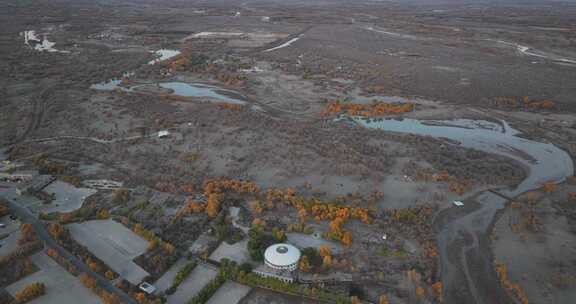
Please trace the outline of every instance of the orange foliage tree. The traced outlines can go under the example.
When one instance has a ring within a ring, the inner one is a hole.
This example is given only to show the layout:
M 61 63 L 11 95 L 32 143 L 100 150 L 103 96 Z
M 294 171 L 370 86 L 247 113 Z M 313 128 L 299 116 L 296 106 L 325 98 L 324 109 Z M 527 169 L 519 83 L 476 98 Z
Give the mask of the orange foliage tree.
M 387 296 L 385 295 L 381 295 L 379 298 L 379 302 L 377 303 L 382 304 L 390 304 L 390 303 Z
M 19 241 L 18 239 L 18 244 L 21 245 L 26 244 L 24 243 L 32 242 L 36 240 L 36 234 L 32 225 L 28 223 L 25 223 L 21 225 L 20 229 L 21 235 Z
M 22 303 L 27 302 L 40 296 L 45 294 L 45 285 L 42 283 L 37 282 L 29 285 L 25 287 L 14 295 L 14 297 L 18 303 Z
M 332 254 L 331 248 L 329 246 L 325 245 L 321 245 L 319 248 L 319 255 L 324 258 L 326 256 L 331 256 Z
M 96 283 L 95 279 L 91 278 L 88 274 L 84 273 L 82 273 L 79 277 L 80 280 L 82 284 L 86 287 L 90 289 L 94 289 L 96 287 Z
M 0 202 L 0 217 L 2 217 L 9 214 L 9 209 L 4 203 Z
M 519 284 L 511 282 L 508 276 L 508 273 L 506 265 L 502 263 L 495 263 L 495 270 L 497 274 L 500 281 L 507 291 L 517 298 L 522 304 L 528 304 L 529 302 L 523 289 Z
M 556 184 L 553 182 L 547 182 L 542 185 L 542 190 L 546 193 L 548 194 L 553 193 L 556 189 Z
M 342 103 L 335 101 L 337 102 L 330 102 L 322 113 L 325 116 L 340 114 L 344 113 L 353 116 L 372 117 L 390 114 L 399 114 L 413 111 L 415 107 L 415 103 L 392 103 L 376 102 L 369 104 L 347 103 Z
M 372 222 L 368 208 L 344 206 L 337 203 L 322 201 L 316 198 L 308 199 L 297 195 L 294 188 L 278 189 L 270 188 L 265 191 L 265 205 L 258 200 L 258 204 L 252 203 L 253 209 L 257 209 L 259 213 L 263 212 L 264 208 L 273 209 L 275 205 L 283 203 L 296 209 L 302 225 L 309 216 L 317 221 L 331 221 L 331 230 L 330 237 L 346 244 L 351 243 L 352 239 L 351 234 L 346 235 L 342 227 L 344 223 L 350 219 L 356 219 L 368 224 Z M 261 195 L 260 190 L 255 183 L 247 181 L 243 181 L 219 179 L 206 181 L 203 186 L 203 191 L 208 200 L 204 211 L 211 217 L 216 217 L 222 207 L 222 203 L 227 193 L 246 194 L 250 194 L 260 199 Z

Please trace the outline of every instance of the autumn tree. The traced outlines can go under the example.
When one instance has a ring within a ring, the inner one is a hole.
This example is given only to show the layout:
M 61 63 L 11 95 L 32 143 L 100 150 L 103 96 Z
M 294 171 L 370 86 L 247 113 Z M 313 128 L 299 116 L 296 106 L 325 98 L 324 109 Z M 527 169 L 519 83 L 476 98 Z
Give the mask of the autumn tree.
M 252 227 L 255 227 L 259 229 L 264 229 L 266 227 L 266 223 L 263 219 L 257 218 L 255 218 L 252 222 Z
M 147 251 L 151 251 L 158 247 L 158 240 L 154 239 L 153 239 L 148 242 Z
M 186 201 L 185 205 L 179 213 L 180 216 L 186 215 L 190 214 L 203 212 L 205 207 L 204 205 L 197 202 L 192 198 L 188 198 Z
M 322 258 L 324 258 L 326 256 L 330 256 L 332 255 L 331 248 L 327 245 L 321 245 L 319 248 L 319 253 Z
M 287 238 L 286 234 L 285 234 L 284 230 L 279 229 L 275 227 L 274 227 L 272 231 L 272 234 L 274 238 L 277 242 L 285 242 Z
M 169 255 L 172 255 L 175 251 L 175 247 L 171 244 L 167 242 L 164 242 L 162 248 L 163 246 L 163 250 Z
M 97 262 L 91 261 L 91 262 L 87 264 L 90 269 L 95 272 L 99 273 L 101 271 L 101 267 L 100 266 Z
M 328 268 L 332 266 L 332 257 L 329 255 L 327 255 L 323 257 L 323 267 Z
M 443 296 L 442 291 L 443 287 L 442 282 L 439 281 L 431 285 L 432 292 L 435 298 L 440 302 L 444 301 L 443 300 Z
M 302 223 L 306 222 L 307 214 L 308 216 L 306 209 L 302 208 L 303 209 L 298 210 L 298 214 L 299 218 Z
M 101 298 L 103 303 L 106 304 L 120 304 L 121 302 L 117 295 L 112 293 L 110 293 L 104 290 L 101 290 L 99 294 L 100 298 Z
M 145 303 L 146 299 L 147 301 L 145 294 L 141 292 L 134 294 L 134 297 L 138 303 Z
M 417 299 L 423 299 L 425 294 L 425 290 L 420 286 L 417 286 L 415 290 L 415 294 Z
M 96 287 L 96 283 L 95 279 L 91 278 L 88 274 L 84 273 L 82 273 L 79 277 L 80 280 L 82 284 L 86 287 L 90 289 L 94 289 Z
M 343 234 L 341 242 L 346 246 L 351 246 L 352 244 L 352 236 L 350 232 L 348 231 L 347 231 Z
M 109 280 L 114 280 L 116 276 L 115 275 L 111 270 L 109 270 L 105 272 L 105 277 Z
M 64 226 L 58 223 L 50 223 L 48 227 L 48 230 L 49 234 L 55 239 L 59 241 L 65 232 L 65 230 Z
M 22 303 L 27 302 L 40 296 L 45 294 L 45 285 L 42 283 L 37 282 L 29 285 L 25 287 L 14 295 L 14 297 L 18 303 Z
M 311 266 L 307 256 L 302 256 L 299 263 L 299 269 L 303 272 L 310 272 L 311 270 Z
M 556 188 L 556 184 L 553 182 L 547 182 L 542 185 L 542 189 L 545 193 L 549 194 L 555 192 Z
M 113 198 L 113 202 L 117 204 L 120 204 L 128 202 L 130 199 L 130 190 L 129 190 L 125 188 L 119 188 L 115 190 L 114 191 Z
M 9 214 L 9 208 L 2 202 L 0 202 L 0 217 L 1 217 L 5 216 Z
M 59 217 L 59 222 L 62 224 L 66 224 L 71 222 L 74 218 L 73 214 L 71 213 L 61 213 Z
M 381 295 L 379 298 L 379 302 L 377 303 L 382 304 L 390 304 L 390 303 L 387 296 L 385 295 Z
M 32 225 L 28 223 L 25 223 L 21 225 L 20 229 L 21 235 L 19 241 L 18 239 L 18 244 L 21 245 L 26 243 L 31 242 L 36 240 L 36 234 Z
M 220 206 L 223 195 L 217 193 L 213 193 L 208 196 L 206 207 L 206 212 L 209 217 L 214 218 L 217 216 L 220 210 Z
M 47 249 L 46 254 L 51 257 L 53 258 L 57 258 L 59 256 L 58 252 L 54 249 L 50 247 L 50 248 Z

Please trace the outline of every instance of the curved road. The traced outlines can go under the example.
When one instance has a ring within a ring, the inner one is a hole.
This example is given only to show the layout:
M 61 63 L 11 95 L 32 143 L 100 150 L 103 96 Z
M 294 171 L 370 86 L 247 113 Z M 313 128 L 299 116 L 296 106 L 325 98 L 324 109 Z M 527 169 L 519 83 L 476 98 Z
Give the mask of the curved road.
M 4 194 L 0 194 L 0 199 L 3 199 L 8 202 L 11 212 L 19 218 L 22 222 L 31 224 L 40 240 L 42 240 L 46 246 L 53 248 L 57 251 L 59 255 L 63 257 L 73 265 L 81 272 L 89 274 L 92 278 L 96 279 L 98 286 L 109 293 L 116 294 L 123 303 L 130 304 L 137 304 L 137 302 L 126 293 L 115 286 L 109 281 L 100 275 L 92 271 L 86 264 L 57 243 L 50 235 L 41 221 L 37 219 L 35 215 L 26 208 L 22 206 L 18 197 L 10 197 Z

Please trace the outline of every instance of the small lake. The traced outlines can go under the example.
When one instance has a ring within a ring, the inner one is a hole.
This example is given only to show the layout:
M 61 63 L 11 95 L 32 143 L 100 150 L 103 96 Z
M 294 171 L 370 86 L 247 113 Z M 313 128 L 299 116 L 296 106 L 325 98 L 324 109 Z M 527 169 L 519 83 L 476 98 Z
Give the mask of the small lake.
M 198 83 L 170 82 L 164 83 L 158 83 L 157 85 L 162 88 L 171 90 L 173 95 L 185 97 L 208 97 L 222 100 L 230 103 L 241 104 L 245 104 L 246 102 L 245 97 L 237 92 L 230 90 L 225 89 L 215 86 Z
M 247 98 L 238 92 L 206 84 L 198 83 L 172 82 L 163 82 L 151 84 L 141 84 L 128 87 L 120 86 L 122 79 L 114 79 L 112 80 L 92 85 L 91 88 L 97 90 L 109 91 L 119 89 L 128 92 L 136 92 L 140 90 L 148 90 L 158 88 L 169 90 L 171 95 L 186 97 L 204 97 L 218 99 L 228 103 L 241 104 L 247 104 Z
M 154 52 L 153 51 L 155 59 L 152 60 L 147 63 L 150 65 L 163 61 L 170 59 L 181 54 L 181 52 L 177 50 L 165 49 L 161 49 Z

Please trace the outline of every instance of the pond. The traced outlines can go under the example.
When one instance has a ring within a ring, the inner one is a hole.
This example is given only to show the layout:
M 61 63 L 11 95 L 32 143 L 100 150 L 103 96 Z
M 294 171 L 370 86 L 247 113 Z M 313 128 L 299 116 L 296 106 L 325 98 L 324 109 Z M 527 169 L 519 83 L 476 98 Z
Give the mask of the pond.
M 181 54 L 181 52 L 177 50 L 165 49 L 161 49 L 154 52 L 154 59 L 148 62 L 149 65 L 153 64 L 170 59 Z
M 229 103 L 240 104 L 247 104 L 247 98 L 238 92 L 206 84 L 198 83 L 172 82 L 162 82 L 150 84 L 141 84 L 128 87 L 120 86 L 122 79 L 114 79 L 109 81 L 92 85 L 91 88 L 97 90 L 111 91 L 112 90 L 119 89 L 128 92 L 132 92 L 145 89 L 149 89 L 160 88 L 169 90 L 171 95 L 186 97 L 205 97 L 218 99 Z

